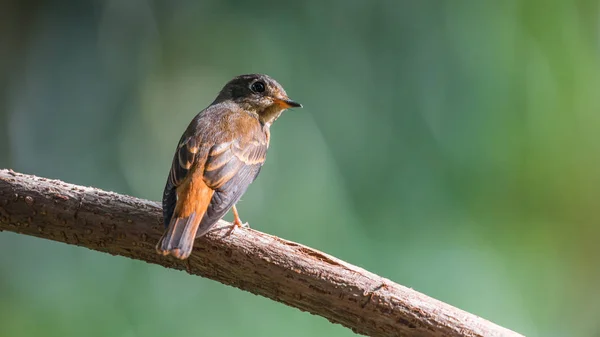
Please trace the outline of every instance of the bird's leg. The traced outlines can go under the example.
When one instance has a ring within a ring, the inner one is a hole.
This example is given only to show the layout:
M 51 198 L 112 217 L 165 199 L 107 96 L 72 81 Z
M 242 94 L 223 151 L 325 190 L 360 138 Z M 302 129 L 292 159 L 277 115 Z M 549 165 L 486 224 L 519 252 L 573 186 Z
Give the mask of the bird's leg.
M 246 227 L 250 228 L 249 227 L 248 223 L 242 223 L 242 222 L 239 216 L 236 206 L 234 205 L 232 208 L 233 216 L 234 214 L 234 219 L 233 223 L 234 227 L 241 227 L 239 228 Z

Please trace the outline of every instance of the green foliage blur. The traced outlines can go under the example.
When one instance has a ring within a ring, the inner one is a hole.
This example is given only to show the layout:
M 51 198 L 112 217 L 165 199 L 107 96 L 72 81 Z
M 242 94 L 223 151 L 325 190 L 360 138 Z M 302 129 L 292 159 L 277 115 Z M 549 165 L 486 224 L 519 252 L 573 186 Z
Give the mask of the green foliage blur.
M 600 244 L 600 78 L 599 1 L 483 1 L 369 1 L 365 0 L 251 1 L 215 0 L 193 1 L 3 1 L 0 5 L 0 167 L 159 201 L 176 143 L 192 117 L 209 104 L 229 78 L 242 73 L 265 72 L 281 82 L 290 96 L 306 107 L 286 112 L 274 125 L 267 164 L 238 207 L 243 218 L 254 228 L 316 248 L 528 336 L 600 336 Z M 0 336 L 353 336 L 351 331 L 323 319 L 218 283 L 157 266 L 54 242 L 4 232 L 0 234 Z

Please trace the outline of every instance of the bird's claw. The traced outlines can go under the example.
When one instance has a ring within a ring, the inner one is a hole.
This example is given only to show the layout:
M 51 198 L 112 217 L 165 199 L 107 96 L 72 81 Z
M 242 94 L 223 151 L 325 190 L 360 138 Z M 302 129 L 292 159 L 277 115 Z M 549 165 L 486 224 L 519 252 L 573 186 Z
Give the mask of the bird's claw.
M 247 223 L 249 222 L 242 223 L 240 220 L 236 221 L 234 219 L 233 226 L 233 227 L 246 228 L 250 228 L 249 224 Z
M 250 227 L 248 223 L 249 222 L 241 223 L 241 221 L 238 222 L 234 221 L 227 235 L 231 235 L 235 229 L 239 227 L 240 228 L 250 228 Z

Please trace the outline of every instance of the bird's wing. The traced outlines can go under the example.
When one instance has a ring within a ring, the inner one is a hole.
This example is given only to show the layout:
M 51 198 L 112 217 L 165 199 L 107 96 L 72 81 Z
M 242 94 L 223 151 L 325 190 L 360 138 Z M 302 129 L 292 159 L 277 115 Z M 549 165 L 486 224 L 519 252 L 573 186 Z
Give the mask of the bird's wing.
M 182 184 L 186 179 L 191 168 L 202 154 L 198 152 L 206 152 L 201 150 L 197 137 L 184 134 L 179 143 L 173 159 L 171 167 L 163 195 L 164 224 L 167 228 L 173 215 L 175 208 L 177 199 L 176 188 Z
M 213 146 L 209 151 L 204 170 L 204 179 L 206 184 L 215 191 L 198 230 L 198 236 L 202 235 L 208 231 L 240 198 L 257 176 L 265 160 L 268 144 L 266 137 L 256 137 L 246 140 L 239 138 Z

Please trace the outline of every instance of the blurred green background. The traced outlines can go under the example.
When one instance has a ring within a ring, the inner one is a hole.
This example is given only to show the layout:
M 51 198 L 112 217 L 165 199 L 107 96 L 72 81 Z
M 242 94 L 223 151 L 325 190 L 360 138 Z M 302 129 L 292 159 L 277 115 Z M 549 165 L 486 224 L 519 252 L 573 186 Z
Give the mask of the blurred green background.
M 0 5 L 0 167 L 159 201 L 176 143 L 192 117 L 211 102 L 224 84 L 236 74 L 259 72 L 274 76 L 305 109 L 288 111 L 273 127 L 269 157 L 259 179 L 251 186 L 239 206 L 242 217 L 256 229 L 309 245 L 528 336 L 600 336 L 600 244 L 600 82 L 598 1 L 482 1 L 369 1 L 365 0 L 307 1 L 29 1 L 3 0 Z M 351 331 L 298 310 L 199 277 L 59 243 L 4 232 L 0 234 L 0 336 L 352 336 Z

